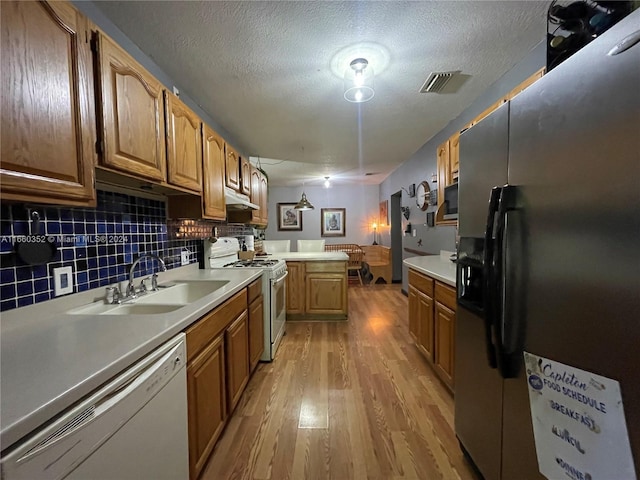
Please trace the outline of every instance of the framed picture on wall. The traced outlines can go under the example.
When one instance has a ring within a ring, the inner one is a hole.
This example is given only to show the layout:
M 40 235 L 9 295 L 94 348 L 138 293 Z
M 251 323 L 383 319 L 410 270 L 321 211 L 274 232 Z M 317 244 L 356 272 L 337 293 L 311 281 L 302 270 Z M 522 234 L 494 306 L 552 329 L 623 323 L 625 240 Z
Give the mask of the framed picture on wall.
M 379 203 L 379 225 L 387 225 L 389 224 L 388 215 L 388 200 Z
M 346 208 L 321 208 L 321 236 L 326 237 L 337 236 L 335 237 L 345 236 L 345 226 Z
M 278 220 L 277 229 L 279 231 L 302 231 L 302 211 L 294 209 L 296 202 L 292 203 L 277 203 L 277 222 Z

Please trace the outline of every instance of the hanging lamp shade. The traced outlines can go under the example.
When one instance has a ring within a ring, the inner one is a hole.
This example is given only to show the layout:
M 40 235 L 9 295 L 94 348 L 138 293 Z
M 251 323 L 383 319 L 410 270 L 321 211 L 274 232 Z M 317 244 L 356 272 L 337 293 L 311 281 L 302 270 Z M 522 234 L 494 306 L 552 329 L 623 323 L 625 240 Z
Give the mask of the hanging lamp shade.
M 303 211 L 312 210 L 315 208 L 307 199 L 306 195 L 303 190 L 301 200 L 295 205 L 294 209 Z
M 365 58 L 356 58 L 350 64 L 345 72 L 344 81 L 344 98 L 348 101 L 354 103 L 361 103 L 372 99 L 375 93 L 373 86 L 374 71 Z

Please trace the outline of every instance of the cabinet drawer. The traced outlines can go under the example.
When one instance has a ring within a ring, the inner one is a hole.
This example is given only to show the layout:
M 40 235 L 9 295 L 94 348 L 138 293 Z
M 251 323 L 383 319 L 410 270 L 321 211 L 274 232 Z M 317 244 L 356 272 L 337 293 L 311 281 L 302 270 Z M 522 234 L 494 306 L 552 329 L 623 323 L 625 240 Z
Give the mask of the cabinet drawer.
M 328 261 L 324 262 L 306 262 L 306 273 L 321 273 L 326 272 L 339 273 L 346 272 L 346 262 L 342 261 Z
M 435 287 L 435 300 L 448 307 L 454 311 L 456 310 L 456 290 L 448 285 L 443 284 L 439 282 L 436 282 Z
M 262 279 L 260 278 L 251 283 L 248 287 L 248 302 L 249 304 L 253 302 L 256 298 L 262 294 Z
M 408 278 L 409 284 L 428 296 L 433 297 L 434 283 L 433 279 L 414 270 L 410 269 L 408 274 Z
M 206 345 L 229 325 L 229 323 L 239 317 L 243 311 L 247 309 L 247 293 L 243 290 L 236 294 L 224 303 L 210 312 L 195 323 L 186 330 L 187 344 L 187 357 L 189 361 L 192 358 Z

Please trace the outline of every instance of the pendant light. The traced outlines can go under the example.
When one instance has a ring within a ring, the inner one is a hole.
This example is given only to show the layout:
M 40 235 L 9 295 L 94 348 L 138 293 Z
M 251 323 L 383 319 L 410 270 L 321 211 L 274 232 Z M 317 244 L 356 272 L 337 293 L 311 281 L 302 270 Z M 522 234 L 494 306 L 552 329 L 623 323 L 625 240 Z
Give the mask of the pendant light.
M 306 195 L 304 191 L 304 181 L 303 183 L 303 190 L 301 198 L 299 202 L 295 205 L 294 209 L 297 210 L 303 211 L 314 210 L 315 207 L 308 201 Z M 304 147 L 303 149 L 303 156 L 304 154 Z
M 303 211 L 314 210 L 315 207 L 308 201 L 306 195 L 304 191 L 304 181 L 303 184 L 303 190 L 302 195 L 300 200 L 294 207 L 295 210 Z M 304 146 L 302 146 L 302 152 L 303 162 L 305 158 L 304 150 Z
M 300 201 L 295 205 L 294 209 L 297 210 L 303 211 L 314 210 L 315 207 L 308 201 L 306 195 L 303 190 L 302 196 Z
M 374 73 L 372 68 L 365 58 L 355 58 L 350 64 L 345 73 L 344 80 L 344 98 L 348 101 L 354 103 L 362 103 L 372 99 L 375 93 L 373 87 L 373 81 Z

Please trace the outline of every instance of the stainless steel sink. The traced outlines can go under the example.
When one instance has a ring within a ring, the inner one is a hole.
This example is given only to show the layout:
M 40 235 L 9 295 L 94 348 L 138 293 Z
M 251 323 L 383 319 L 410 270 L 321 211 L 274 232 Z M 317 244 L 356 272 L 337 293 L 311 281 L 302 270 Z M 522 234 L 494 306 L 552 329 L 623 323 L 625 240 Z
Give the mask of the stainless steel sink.
M 200 281 L 178 280 L 168 285 L 161 285 L 158 291 L 150 292 L 120 304 L 106 304 L 101 301 L 69 310 L 67 313 L 79 315 L 151 315 L 171 312 L 181 308 L 219 290 L 230 282 L 223 280 L 204 280 Z

